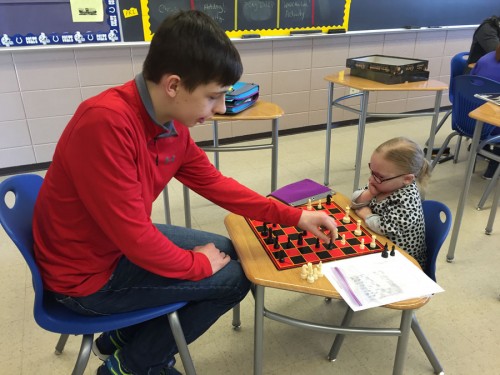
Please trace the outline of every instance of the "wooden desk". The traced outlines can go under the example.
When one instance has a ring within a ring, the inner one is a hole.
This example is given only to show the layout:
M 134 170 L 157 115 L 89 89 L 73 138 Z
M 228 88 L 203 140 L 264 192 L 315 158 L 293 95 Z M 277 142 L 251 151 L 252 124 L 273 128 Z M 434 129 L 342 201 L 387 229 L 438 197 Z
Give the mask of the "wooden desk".
M 389 85 L 350 75 L 348 70 L 344 70 L 335 74 L 329 75 L 323 78 L 328 82 L 328 97 L 326 137 L 325 167 L 324 174 L 324 184 L 329 185 L 331 143 L 332 111 L 333 106 L 359 114 L 358 134 L 356 150 L 355 173 L 353 190 L 359 189 L 359 180 L 364 139 L 365 126 L 367 117 L 385 117 L 394 118 L 424 116 L 432 116 L 432 120 L 429 139 L 427 147 L 428 151 L 426 157 L 430 162 L 431 158 L 437 124 L 441 104 L 442 92 L 448 88 L 448 85 L 440 81 L 432 80 Z M 434 91 L 436 94 L 435 99 L 434 112 L 404 113 L 400 114 L 396 113 L 372 113 L 368 112 L 368 107 L 369 93 L 373 91 Z M 360 93 L 347 95 L 341 97 L 333 100 L 334 83 L 347 87 L 360 90 Z M 358 96 L 360 96 L 360 110 L 340 103 L 341 101 Z
M 203 151 L 214 152 L 214 165 L 219 170 L 219 152 L 249 151 L 254 150 L 271 149 L 271 188 L 270 192 L 277 189 L 278 164 L 278 149 L 279 119 L 283 116 L 284 112 L 282 108 L 273 103 L 262 100 L 258 100 L 253 106 L 235 115 L 216 115 L 212 117 L 213 125 L 213 146 L 202 147 Z M 271 143 L 243 146 L 219 146 L 218 121 L 239 121 L 241 120 L 272 120 L 272 126 Z M 190 203 L 189 190 L 186 186 L 183 186 L 184 209 L 185 219 L 185 226 L 189 228 L 191 227 Z M 168 190 L 166 186 L 163 193 L 166 223 L 170 225 L 171 221 L 169 206 Z
M 469 154 L 468 166 L 465 175 L 463 188 L 460 197 L 455 216 L 453 229 L 450 241 L 450 245 L 447 256 L 447 262 L 453 262 L 459 232 L 463 215 L 466 198 L 469 190 L 471 177 L 473 172 L 479 141 L 484 122 L 500 127 L 500 106 L 490 103 L 486 103 L 470 112 L 469 116 L 477 121 L 475 126 Z M 497 185 L 489 218 L 486 230 L 487 235 L 491 232 L 499 200 L 500 193 L 498 190 L 498 183 L 500 168 L 498 168 L 493 178 L 497 180 Z M 490 158 L 495 159 L 500 161 L 499 157 L 490 152 L 481 151 L 481 154 L 487 155 Z
M 263 347 L 264 317 L 294 326 L 327 332 L 334 334 L 354 334 L 399 336 L 394 365 L 394 374 L 402 374 L 406 355 L 406 349 L 411 328 L 413 312 L 427 303 L 430 297 L 412 299 L 384 306 L 402 311 L 401 326 L 397 328 L 361 328 L 342 326 L 335 326 L 302 321 L 267 310 L 264 306 L 264 295 L 265 287 L 268 287 L 311 294 L 330 298 L 341 299 L 340 295 L 333 287 L 326 278 L 321 278 L 311 284 L 299 278 L 300 268 L 278 271 L 269 258 L 243 217 L 230 213 L 225 219 L 225 224 L 231 239 L 236 249 L 246 276 L 254 285 L 255 308 L 254 347 L 254 375 L 261 375 L 263 363 Z M 429 358 L 437 373 L 443 371 L 425 339 L 424 347 L 430 350 L 433 359 Z M 346 197 L 338 193 L 332 199 L 342 207 L 351 203 Z M 419 264 L 412 258 L 404 253 L 416 264 Z M 382 237 L 381 241 L 385 243 L 386 239 Z M 388 244 L 392 245 L 391 241 L 387 240 Z
M 213 146 L 209 147 L 203 147 L 204 151 L 214 152 L 214 164 L 219 170 L 219 152 L 244 151 L 251 150 L 272 149 L 271 174 L 271 192 L 277 189 L 278 153 L 278 119 L 283 116 L 284 112 L 282 108 L 273 103 L 262 100 L 258 100 L 254 105 L 239 114 L 233 115 L 216 115 L 212 117 L 213 123 Z M 272 120 L 272 131 L 271 142 L 267 144 L 243 146 L 220 146 L 218 135 L 218 121 L 239 121 L 241 120 Z

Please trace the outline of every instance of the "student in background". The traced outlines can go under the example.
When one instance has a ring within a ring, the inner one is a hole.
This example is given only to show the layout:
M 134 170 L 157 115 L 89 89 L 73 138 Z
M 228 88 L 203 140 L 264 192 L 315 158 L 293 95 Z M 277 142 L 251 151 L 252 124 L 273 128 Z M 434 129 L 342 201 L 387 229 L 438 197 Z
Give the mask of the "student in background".
M 497 16 L 492 16 L 482 22 L 474 32 L 467 64 L 475 63 L 484 55 L 495 50 L 500 43 L 500 18 Z
M 107 315 L 182 301 L 189 303 L 177 312 L 188 343 L 193 342 L 224 314 L 243 299 L 250 288 L 231 241 L 226 237 L 197 230 L 153 223 L 151 217 L 153 203 L 171 179 L 175 178 L 202 196 L 230 211 L 260 220 L 298 226 L 313 233 L 327 244 L 336 236 L 335 220 L 323 212 L 302 210 L 270 200 L 220 173 L 189 135 L 189 128 L 225 111 L 225 93 L 241 76 L 243 67 L 237 50 L 225 33 L 213 19 L 198 10 L 178 13 L 166 19 L 155 32 L 141 73 L 124 85 L 112 88 L 81 103 L 60 138 L 36 203 L 33 222 L 34 250 L 45 287 L 61 303 L 80 314 Z M 105 362 L 98 368 L 97 375 L 171 375 L 180 373 L 173 367 L 177 350 L 166 315 L 141 324 L 102 334 L 94 343 L 93 351 Z
M 498 44 L 496 50 L 488 53 L 480 58 L 472 70 L 470 74 L 477 75 L 494 80 L 500 83 L 500 44 Z M 486 180 L 490 180 L 493 176 L 499 164 L 496 160 L 489 160 L 488 165 L 482 177 L 482 178 Z M 493 147 L 492 152 L 500 156 L 500 147 L 496 146 L 497 147 Z M 495 128 L 492 133 L 492 135 L 500 135 L 500 128 Z
M 364 220 L 368 228 L 387 237 L 417 260 L 424 270 L 427 258 L 427 251 L 425 241 L 425 226 L 419 186 L 424 187 L 430 176 L 429 164 L 420 146 L 405 137 L 398 137 L 386 141 L 376 148 L 371 157 L 369 165 L 371 175 L 366 186 L 354 192 L 352 198 L 352 207 L 360 218 Z
M 482 76 L 496 81 L 500 83 L 500 45 L 499 43 L 495 50 L 486 54 L 479 59 L 471 71 L 470 74 Z

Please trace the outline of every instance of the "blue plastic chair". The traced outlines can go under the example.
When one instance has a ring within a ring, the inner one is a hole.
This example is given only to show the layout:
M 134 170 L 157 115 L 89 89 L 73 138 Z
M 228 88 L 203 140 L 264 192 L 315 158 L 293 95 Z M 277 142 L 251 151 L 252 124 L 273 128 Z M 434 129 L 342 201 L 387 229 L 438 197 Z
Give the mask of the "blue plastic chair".
M 448 95 L 450 103 L 453 103 L 455 86 L 454 82 L 454 78 L 460 75 L 463 75 L 466 68 L 469 52 L 460 52 L 453 56 L 450 62 L 450 79 L 449 84 Z M 461 144 L 461 138 L 463 137 L 459 136 L 455 149 L 455 151 L 453 155 L 442 158 L 434 157 L 432 164 L 433 168 L 438 162 L 443 162 L 449 160 L 453 158 L 455 164 L 457 161 L 458 155 Z M 436 134 L 444 124 L 448 118 L 453 112 L 450 108 L 436 126 Z
M 427 249 L 427 263 L 424 272 L 432 279 L 436 281 L 435 273 L 437 256 L 448 234 L 451 227 L 451 212 L 446 205 L 437 201 L 427 200 L 422 202 L 425 224 L 425 238 Z M 411 326 L 413 332 L 429 361 L 433 367 L 435 374 L 444 374 L 444 370 L 440 363 L 424 333 L 418 322 L 415 312 L 413 312 Z M 331 361 L 336 360 L 345 336 L 341 334 L 337 334 L 331 347 L 328 357 Z M 343 319 L 341 326 L 345 328 L 349 326 L 352 320 L 354 313 L 352 309 L 348 307 Z
M 42 177 L 32 174 L 26 174 L 10 177 L 0 183 L 0 222 L 9 236 L 21 252 L 31 271 L 35 297 L 34 306 L 34 319 L 40 327 L 48 331 L 62 334 L 56 346 L 56 354 L 61 354 L 69 335 L 83 335 L 81 345 L 76 363 L 73 370 L 72 375 L 83 375 L 88 362 L 95 333 L 118 329 L 144 322 L 163 315 L 167 315 L 179 352 L 185 370 L 188 375 L 195 375 L 195 370 L 180 323 L 177 313 L 188 302 L 180 302 L 136 311 L 105 316 L 88 316 L 80 315 L 68 309 L 56 301 L 44 291 L 41 275 L 34 259 L 33 246 L 32 223 L 34 204 L 43 181 Z
M 422 206 L 424 214 L 425 226 L 425 240 L 427 248 L 427 261 L 426 268 L 424 271 L 430 278 L 436 281 L 436 262 L 437 256 L 450 230 L 452 221 L 451 211 L 444 203 L 431 200 L 426 200 L 422 202 Z
M 435 159 L 439 160 L 444 150 L 454 136 L 463 136 L 468 138 L 472 138 L 476 122 L 475 120 L 469 117 L 469 113 L 486 102 L 473 95 L 480 93 L 493 93 L 500 92 L 500 82 L 495 81 L 481 76 L 464 75 L 455 77 L 454 82 L 454 96 L 452 108 L 452 128 L 453 132 L 446 138 Z M 477 154 L 487 157 L 496 157 L 484 149 L 488 145 L 500 144 L 500 135 L 491 135 L 496 127 L 489 124 L 484 124 L 480 138 Z M 494 177 L 487 186 L 478 204 L 477 208 L 481 210 L 487 198 L 495 186 L 496 179 Z

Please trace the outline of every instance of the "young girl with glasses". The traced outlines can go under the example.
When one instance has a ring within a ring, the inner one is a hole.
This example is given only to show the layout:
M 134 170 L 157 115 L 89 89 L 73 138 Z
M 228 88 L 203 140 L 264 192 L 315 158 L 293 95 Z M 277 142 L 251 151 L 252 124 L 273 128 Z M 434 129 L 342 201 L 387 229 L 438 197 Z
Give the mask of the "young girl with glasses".
M 420 146 L 411 140 L 404 137 L 398 137 L 386 141 L 376 148 L 371 157 L 369 165 L 371 175 L 366 186 L 354 192 L 352 198 L 352 208 L 360 218 L 364 220 L 369 229 L 385 236 L 416 259 L 424 270 L 427 254 L 425 240 L 425 226 L 419 187 L 423 188 L 430 176 L 429 164 Z

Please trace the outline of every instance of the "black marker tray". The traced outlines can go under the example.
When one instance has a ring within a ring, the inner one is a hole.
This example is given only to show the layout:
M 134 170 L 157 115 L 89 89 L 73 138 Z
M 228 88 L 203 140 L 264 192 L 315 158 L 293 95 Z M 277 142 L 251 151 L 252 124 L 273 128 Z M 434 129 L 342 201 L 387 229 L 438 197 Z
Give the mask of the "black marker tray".
M 348 58 L 345 65 L 349 68 L 353 68 L 370 71 L 380 72 L 393 75 L 401 75 L 413 72 L 422 72 L 427 70 L 428 66 L 428 61 L 426 60 L 414 59 L 394 56 L 376 55 L 371 55 L 367 56 L 364 56 L 352 58 Z
M 426 81 L 429 77 L 429 71 L 414 71 L 396 75 L 388 73 L 370 70 L 355 68 L 351 68 L 350 73 L 351 76 L 356 76 L 370 80 L 386 84 L 397 84 L 407 82 Z

